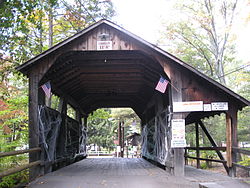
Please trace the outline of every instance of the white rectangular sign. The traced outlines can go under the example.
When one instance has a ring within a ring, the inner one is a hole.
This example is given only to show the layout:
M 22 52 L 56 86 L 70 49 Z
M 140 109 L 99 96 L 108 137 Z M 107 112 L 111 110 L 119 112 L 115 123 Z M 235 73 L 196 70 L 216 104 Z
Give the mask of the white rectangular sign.
M 228 102 L 214 102 L 212 103 L 211 104 L 212 110 L 215 111 L 224 111 L 228 110 Z
M 203 111 L 203 101 L 189 101 L 187 102 L 173 102 L 173 112 L 188 112 L 199 111 Z
M 97 50 L 112 50 L 112 41 L 97 41 Z
M 211 111 L 212 110 L 211 105 L 212 104 L 204 104 L 203 107 L 204 107 L 204 111 Z
M 121 152 L 121 146 L 117 146 L 117 152 Z
M 186 147 L 186 140 L 171 140 L 171 148 L 182 148 Z
M 172 140 L 181 140 L 185 139 L 185 120 L 183 119 L 173 119 L 172 122 Z
M 183 119 L 173 119 L 172 122 L 172 134 L 171 147 L 173 148 L 182 147 L 186 147 L 185 130 L 185 120 Z

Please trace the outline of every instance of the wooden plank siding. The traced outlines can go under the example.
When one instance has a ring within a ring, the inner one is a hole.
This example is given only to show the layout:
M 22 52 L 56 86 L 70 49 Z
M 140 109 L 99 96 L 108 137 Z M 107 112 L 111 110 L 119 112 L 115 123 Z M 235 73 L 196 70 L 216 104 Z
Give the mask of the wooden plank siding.
M 66 123 L 66 107 L 69 103 L 73 108 L 77 110 L 79 123 L 81 123 L 81 117 L 86 117 L 95 110 L 99 108 L 110 107 L 131 107 L 141 119 L 144 124 L 148 122 L 153 118 L 166 109 L 171 109 L 169 113 L 172 115 L 173 102 L 192 101 L 203 101 L 204 103 L 219 102 L 228 102 L 230 110 L 228 113 L 232 120 L 232 131 L 227 133 L 232 136 L 232 147 L 237 147 L 237 111 L 250 104 L 250 102 L 224 86 L 209 78 L 189 65 L 174 56 L 152 44 L 129 32 L 115 24 L 106 20 L 102 20 L 80 32 L 28 61 L 16 69 L 29 76 L 29 93 L 30 97 L 29 106 L 30 147 L 38 147 L 39 143 L 38 135 L 39 131 L 37 118 L 38 114 L 37 110 L 38 104 L 44 104 L 44 94 L 39 91 L 39 87 L 50 80 L 52 87 L 52 92 L 62 98 L 60 107 L 62 116 L 62 121 Z M 198 122 L 205 129 L 200 119 L 227 112 L 223 111 L 212 111 L 210 112 L 201 112 L 173 113 L 172 118 L 176 119 L 183 118 L 187 124 Z M 174 174 L 180 176 L 184 176 L 184 148 L 173 149 L 174 161 L 173 160 Z M 112 43 L 112 50 L 102 51 L 97 51 L 97 42 L 102 34 L 107 34 L 109 39 Z M 165 78 L 170 82 L 166 91 L 163 95 L 154 89 L 161 76 Z M 31 153 L 30 158 L 31 161 L 38 160 L 41 156 Z M 59 139 L 62 143 L 67 133 L 63 133 Z M 236 155 L 232 154 L 232 162 L 236 162 Z M 40 168 L 32 171 L 37 175 Z M 210 139 L 213 146 L 217 145 Z M 64 150 L 59 147 L 60 153 Z M 220 155 L 220 151 L 216 152 Z

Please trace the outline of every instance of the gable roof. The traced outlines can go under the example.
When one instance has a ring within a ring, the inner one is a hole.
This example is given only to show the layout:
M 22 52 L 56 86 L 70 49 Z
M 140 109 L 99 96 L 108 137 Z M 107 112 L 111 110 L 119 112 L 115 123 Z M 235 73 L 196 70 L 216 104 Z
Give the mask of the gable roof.
M 16 69 L 26 75 L 28 75 L 28 70 L 33 66 L 35 66 L 38 61 L 43 58 L 60 48 L 74 40 L 93 30 L 101 25 L 105 24 L 121 32 L 135 40 L 166 57 L 172 60 L 184 68 L 210 83 L 228 94 L 242 103 L 243 103 L 243 106 L 250 106 L 250 101 L 249 101 L 221 84 L 202 73 L 190 65 L 184 62 L 178 58 L 153 44 L 128 31 L 116 24 L 107 20 L 103 19 L 99 21 L 79 32 L 54 46 L 40 54 L 32 58 L 23 64 L 17 67 Z

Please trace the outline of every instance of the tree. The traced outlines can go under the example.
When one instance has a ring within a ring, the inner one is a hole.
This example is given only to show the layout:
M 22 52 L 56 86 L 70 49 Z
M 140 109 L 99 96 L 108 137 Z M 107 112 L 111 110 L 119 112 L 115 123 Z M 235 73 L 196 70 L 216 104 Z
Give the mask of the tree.
M 222 84 L 226 84 L 225 75 L 225 65 L 234 62 L 234 45 L 230 36 L 232 32 L 233 21 L 237 11 L 238 0 L 219 0 L 215 1 L 207 0 L 192 0 L 190 1 L 178 1 L 177 7 L 184 15 L 182 19 L 169 24 L 170 21 L 168 20 L 166 32 L 164 36 L 175 43 L 175 47 L 171 45 L 169 50 L 173 52 L 182 59 L 183 59 L 197 68 L 201 71 L 209 76 L 219 80 Z
M 130 108 L 115 108 L 110 111 L 112 112 L 111 114 L 114 119 L 115 119 L 117 124 L 119 124 L 120 121 L 124 122 L 125 136 L 125 137 L 130 135 L 131 134 L 135 132 L 138 133 L 140 133 L 140 120 L 139 118 L 134 111 Z
M 41 53 L 51 47 L 55 44 L 63 40 L 89 25 L 99 18 L 112 17 L 114 12 L 111 2 L 106 2 L 98 0 L 78 1 L 66 5 L 64 0 L 12 0 L 0 1 L 0 144 L 0 152 L 18 149 L 20 147 L 27 147 L 28 129 L 28 123 L 27 110 L 28 104 L 27 89 L 27 78 L 16 72 L 15 67 L 23 63 L 29 59 Z M 19 159 L 22 157 L 27 160 L 27 154 L 20 156 L 15 156 L 8 158 L 1 158 L 0 164 L 0 171 L 4 171 L 3 166 L 10 168 L 15 165 L 24 161 Z M 20 180 L 15 173 L 13 176 L 4 178 L 0 183 L 0 187 L 13 187 L 17 179 Z M 83 3 L 81 6 L 73 3 Z M 78 17 L 78 10 L 80 15 L 83 17 Z M 90 17 L 95 19 L 86 19 Z M 111 142 L 109 137 L 109 143 Z
M 117 131 L 117 124 L 115 124 L 115 122 L 111 117 L 111 113 L 110 109 L 99 109 L 95 111 L 94 111 L 92 115 L 88 117 L 88 129 L 87 133 L 88 137 L 88 145 L 94 144 L 95 145 L 110 149 L 114 146 L 114 141 L 116 137 Z

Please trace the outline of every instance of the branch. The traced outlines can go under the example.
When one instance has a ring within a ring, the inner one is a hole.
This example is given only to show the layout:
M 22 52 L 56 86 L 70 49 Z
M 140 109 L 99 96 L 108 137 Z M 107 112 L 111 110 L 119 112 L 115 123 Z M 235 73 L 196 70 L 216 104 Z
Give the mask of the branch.
M 187 43 L 193 47 L 198 51 L 199 54 L 203 56 L 209 66 L 210 70 L 211 76 L 213 76 L 213 69 L 210 61 L 209 60 L 209 59 L 206 54 L 204 50 L 198 45 L 196 45 L 186 37 L 182 35 L 180 36 L 183 38 L 181 38 L 176 35 L 176 37 L 183 41 L 183 42 Z

